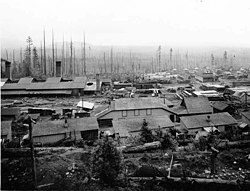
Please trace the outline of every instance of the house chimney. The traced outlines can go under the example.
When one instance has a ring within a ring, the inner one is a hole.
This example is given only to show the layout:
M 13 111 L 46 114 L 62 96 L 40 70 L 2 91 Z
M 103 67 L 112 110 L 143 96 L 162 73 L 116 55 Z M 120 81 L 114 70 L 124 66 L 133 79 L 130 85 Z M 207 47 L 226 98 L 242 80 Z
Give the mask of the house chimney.
M 96 74 L 96 91 L 100 91 L 100 75 L 98 74 Z
M 61 77 L 61 61 L 56 61 L 56 77 Z
M 11 62 L 7 61 L 5 63 L 5 72 L 6 78 L 11 79 Z
M 208 115 L 206 121 L 208 122 L 212 121 L 210 119 L 210 115 L 209 117 Z

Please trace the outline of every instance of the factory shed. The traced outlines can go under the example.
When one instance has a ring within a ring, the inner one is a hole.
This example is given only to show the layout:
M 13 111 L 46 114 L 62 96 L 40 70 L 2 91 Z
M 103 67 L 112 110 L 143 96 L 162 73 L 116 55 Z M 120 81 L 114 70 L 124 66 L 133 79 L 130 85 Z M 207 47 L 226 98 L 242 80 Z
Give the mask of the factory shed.
M 48 78 L 45 82 L 43 81 L 38 81 L 32 78 L 22 78 L 16 83 L 4 83 L 1 89 L 1 94 L 4 96 L 12 95 L 13 96 L 23 95 L 27 96 L 46 95 L 73 95 L 75 96 L 82 95 L 86 84 L 87 79 L 86 75 L 82 77 L 75 77 L 74 80 L 68 81 L 70 80 L 64 80 L 63 78 L 59 77 L 52 77 Z
M 227 131 L 228 128 L 230 127 L 237 126 L 238 123 L 229 113 L 225 112 L 224 113 L 220 113 L 207 115 L 201 115 L 182 117 L 180 118 L 182 127 L 187 129 L 190 134 L 193 134 L 198 131 L 202 131 L 205 127 L 216 127 L 220 132 Z

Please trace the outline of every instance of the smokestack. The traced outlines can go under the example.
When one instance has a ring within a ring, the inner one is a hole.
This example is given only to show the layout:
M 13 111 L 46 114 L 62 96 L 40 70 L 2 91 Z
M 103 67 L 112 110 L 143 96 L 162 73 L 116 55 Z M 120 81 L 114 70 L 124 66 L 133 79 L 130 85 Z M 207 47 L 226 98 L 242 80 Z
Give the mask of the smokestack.
M 56 77 L 61 77 L 62 75 L 61 65 L 61 61 L 56 61 Z
M 96 74 L 96 91 L 100 91 L 100 75 L 98 74 Z
M 11 79 L 11 62 L 7 61 L 5 63 L 5 72 L 6 78 Z

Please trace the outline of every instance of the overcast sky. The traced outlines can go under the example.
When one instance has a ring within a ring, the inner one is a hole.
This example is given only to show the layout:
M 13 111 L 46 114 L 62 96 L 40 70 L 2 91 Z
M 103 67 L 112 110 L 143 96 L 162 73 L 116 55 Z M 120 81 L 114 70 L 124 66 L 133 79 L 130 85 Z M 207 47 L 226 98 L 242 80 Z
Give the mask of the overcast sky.
M 1 40 L 2 48 L 12 47 L 14 44 L 18 48 L 24 45 L 26 37 L 30 35 L 38 47 L 42 37 L 43 26 L 45 27 L 47 40 L 50 42 L 52 27 L 54 31 L 56 41 L 62 41 L 63 35 L 66 40 L 70 40 L 72 35 L 73 41 L 82 41 L 84 31 L 86 34 L 86 41 L 94 45 L 169 45 L 198 46 L 203 45 L 232 46 L 239 46 L 250 47 L 250 0 L 0 0 L 1 32 Z

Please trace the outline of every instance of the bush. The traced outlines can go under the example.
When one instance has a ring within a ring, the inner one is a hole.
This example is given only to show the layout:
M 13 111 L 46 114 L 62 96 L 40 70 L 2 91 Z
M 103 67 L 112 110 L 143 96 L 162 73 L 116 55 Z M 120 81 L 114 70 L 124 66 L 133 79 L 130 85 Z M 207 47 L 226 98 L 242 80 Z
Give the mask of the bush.
M 175 150 L 178 145 L 178 142 L 169 135 L 167 134 L 166 134 L 162 137 L 161 142 L 162 149 L 170 149 Z
M 119 152 L 116 148 L 111 140 L 107 137 L 105 139 L 100 141 L 95 152 L 94 153 L 92 163 L 92 171 L 96 178 L 99 178 L 100 182 L 112 186 L 114 185 L 116 179 L 121 171 L 121 157 Z
M 148 125 L 143 125 L 141 131 L 142 129 L 140 136 L 141 134 L 141 138 L 140 139 L 142 143 L 146 143 L 153 142 L 154 140 L 152 132 L 147 126 Z

